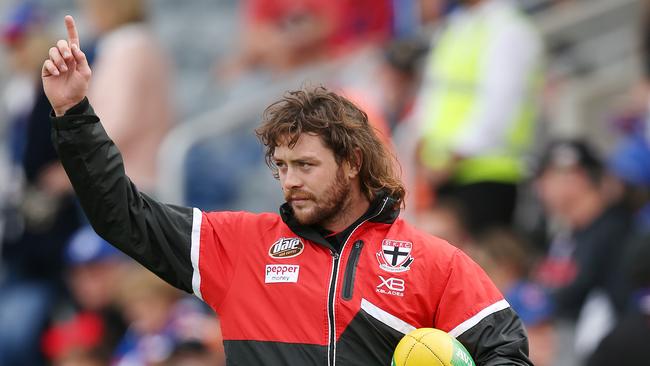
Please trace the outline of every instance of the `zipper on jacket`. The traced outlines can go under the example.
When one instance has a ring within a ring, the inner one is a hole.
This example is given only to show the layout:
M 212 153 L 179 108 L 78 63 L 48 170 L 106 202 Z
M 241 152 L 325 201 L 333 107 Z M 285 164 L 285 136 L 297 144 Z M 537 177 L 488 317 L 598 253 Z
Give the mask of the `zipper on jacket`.
M 334 303 L 336 287 L 336 281 L 340 258 L 339 253 L 334 250 L 332 250 L 333 263 L 328 294 L 328 322 L 329 330 L 328 365 L 334 365 L 335 363 L 334 359 L 335 355 L 336 334 L 335 323 L 335 318 Z
M 362 249 L 364 244 L 362 240 L 357 240 L 354 244 L 347 262 L 347 266 L 346 266 L 343 285 L 342 292 L 342 298 L 347 301 L 352 299 L 356 269 Z
M 332 272 L 328 292 L 327 310 L 328 316 L 329 333 L 328 356 L 328 366 L 335 366 L 336 356 L 336 338 L 335 315 L 335 304 L 336 296 L 335 296 L 337 285 L 337 276 L 340 263 L 339 252 L 332 250 L 333 262 Z M 349 239 L 361 225 L 379 215 L 384 210 L 389 198 L 385 198 L 381 208 L 375 215 L 366 219 L 357 225 L 350 233 L 340 249 L 340 253 L 344 251 Z

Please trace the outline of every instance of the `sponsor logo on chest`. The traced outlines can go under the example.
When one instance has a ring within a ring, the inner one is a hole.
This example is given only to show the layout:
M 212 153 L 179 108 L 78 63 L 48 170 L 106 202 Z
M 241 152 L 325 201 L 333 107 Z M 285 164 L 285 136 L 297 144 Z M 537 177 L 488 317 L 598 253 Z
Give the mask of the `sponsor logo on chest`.
M 268 253 L 271 258 L 282 259 L 292 258 L 297 256 L 301 254 L 304 249 L 304 245 L 300 238 L 294 237 L 296 238 L 281 238 L 272 244 L 270 248 Z
M 381 250 L 376 255 L 380 268 L 386 271 L 396 273 L 408 271 L 414 259 L 411 255 L 413 244 L 410 242 L 385 239 L 382 242 Z
M 380 294 L 397 296 L 402 297 L 404 296 L 405 285 L 405 281 L 403 279 L 395 278 L 384 278 L 383 276 L 379 276 L 381 283 L 376 286 L 376 292 Z
M 266 265 L 265 270 L 265 283 L 296 283 L 298 280 L 300 266 L 298 265 L 274 264 Z

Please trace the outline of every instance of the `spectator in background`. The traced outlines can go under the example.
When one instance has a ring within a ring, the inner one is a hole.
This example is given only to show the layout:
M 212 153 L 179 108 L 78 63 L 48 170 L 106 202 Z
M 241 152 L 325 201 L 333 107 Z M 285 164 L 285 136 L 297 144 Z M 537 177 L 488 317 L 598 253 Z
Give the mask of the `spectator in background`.
M 377 58 L 377 63 L 349 74 L 353 76 L 340 78 L 345 85 L 344 94 L 349 97 L 368 114 L 369 120 L 381 134 L 383 141 L 388 142 L 399 159 L 402 172 L 402 178 L 408 186 L 413 179 L 414 171 L 414 146 L 413 141 L 414 129 L 410 118 L 420 85 L 422 66 L 428 47 L 426 43 L 418 39 L 401 39 L 388 42 L 373 56 Z M 407 203 L 407 208 L 418 206 L 420 202 Z M 355 81 L 354 77 L 365 75 Z
M 455 202 L 447 201 L 438 203 L 436 206 L 418 212 L 415 216 L 414 221 L 414 225 L 420 229 L 432 235 L 437 236 L 447 241 L 453 245 L 465 251 L 466 251 L 474 244 L 472 239 L 468 232 L 463 213 L 460 207 Z
M 392 0 L 393 6 L 393 26 L 395 38 L 400 39 L 405 38 L 409 38 L 423 34 L 430 34 L 432 29 L 445 14 L 449 10 L 448 8 L 453 0 Z
M 393 36 L 393 31 L 392 27 L 393 23 L 394 7 L 392 0 L 342 0 L 338 2 L 340 5 L 340 12 L 343 18 L 342 25 L 331 41 L 335 52 L 346 52 L 355 47 L 376 43 L 381 44 Z
M 420 85 L 421 73 L 421 64 L 428 50 L 426 45 L 416 39 L 403 39 L 389 42 L 383 49 L 383 58 L 380 66 L 378 78 L 381 105 L 383 113 L 391 131 L 395 130 L 412 112 Z
M 368 83 L 363 82 L 363 77 L 357 80 L 343 77 L 341 81 L 341 93 L 358 105 L 367 113 L 369 121 L 379 134 L 383 142 L 391 146 L 393 133 L 411 112 L 419 85 L 421 73 L 421 64 L 427 50 L 427 45 L 416 39 L 403 39 L 388 42 L 384 46 L 377 50 L 378 62 L 376 66 L 371 63 L 366 64 L 366 70 L 358 70 L 354 75 L 365 74 L 370 79 Z M 412 139 L 412 136 L 404 135 L 403 139 Z
M 0 30 L 1 41 L 7 52 L 12 78 L 2 92 L 2 101 L 10 112 L 8 142 L 13 166 L 11 199 L 9 211 L 1 246 L 0 283 L 0 365 L 40 365 L 43 361 L 39 349 L 40 334 L 48 319 L 51 305 L 57 298 L 63 286 L 62 275 L 64 246 L 70 235 L 79 225 L 80 218 L 70 184 L 58 160 L 47 131 L 43 131 L 43 126 L 48 125 L 51 108 L 38 79 L 43 58 L 47 57 L 50 39 L 45 29 L 46 18 L 42 9 L 33 1 L 19 1 L 8 13 Z
M 553 304 L 547 292 L 538 284 L 529 278 L 529 272 L 536 258 L 525 242 L 512 232 L 504 230 L 494 230 L 482 236 L 479 243 L 468 249 L 468 253 L 479 263 L 501 291 L 508 302 L 519 315 L 524 323 L 529 337 L 529 344 L 531 361 L 538 366 L 550 366 L 554 364 L 556 339 L 552 319 Z
M 315 0 L 303 0 L 299 1 L 287 0 L 282 1 L 260 0 L 249 0 L 242 3 L 242 28 L 241 49 L 233 59 L 227 61 L 221 72 L 221 78 L 227 80 L 237 79 L 244 74 L 251 71 L 276 72 L 284 72 L 314 61 L 322 59 L 327 53 L 327 44 L 341 26 L 342 20 L 337 1 L 326 2 Z
M 631 308 L 608 335 L 604 338 L 588 361 L 589 366 L 621 365 L 630 366 L 638 366 L 647 365 L 650 358 L 650 348 L 648 348 L 648 339 L 650 339 L 650 236 L 647 234 L 631 245 L 625 263 L 630 265 L 626 267 L 629 281 L 634 285 L 635 291 Z
M 470 232 L 475 235 L 493 226 L 510 226 L 513 216 L 518 184 L 524 176 L 523 157 L 530 147 L 537 117 L 537 99 L 541 79 L 542 41 L 538 32 L 517 8 L 513 0 L 457 0 L 460 6 L 448 16 L 446 27 L 435 41 L 426 67 L 425 84 L 420 97 L 417 117 L 421 126 L 421 138 L 419 152 L 423 173 L 436 197 L 450 197 L 466 208 Z
M 214 315 L 208 315 L 200 303 L 191 298 L 183 298 L 181 293 L 150 272 L 139 266 L 127 273 L 120 285 L 119 294 L 120 305 L 123 313 L 130 325 L 127 332 L 118 346 L 114 356 L 115 365 L 145 365 L 161 363 L 173 355 L 176 348 L 190 342 L 197 342 L 202 344 L 217 356 L 222 355 L 221 342 L 219 331 L 219 325 Z
M 624 299 L 621 299 L 619 277 L 621 270 L 613 265 L 624 249 L 621 244 L 626 238 L 629 228 L 629 215 L 618 203 L 611 204 L 603 193 L 602 181 L 604 173 L 604 168 L 600 160 L 584 142 L 568 140 L 551 143 L 544 153 L 539 168 L 539 174 L 535 182 L 540 199 L 548 215 L 563 228 L 553 241 L 545 262 L 540 269 L 541 280 L 550 287 L 557 289 L 557 309 L 558 315 L 576 319 L 587 296 L 591 290 L 600 287 L 606 291 L 615 308 L 621 311 L 624 306 Z
M 124 279 L 125 272 L 132 263 L 116 249 L 98 236 L 89 225 L 77 231 L 72 237 L 66 249 L 66 262 L 68 266 L 67 281 L 72 297 L 72 302 L 66 309 L 61 311 L 52 328 L 46 332 L 43 343 L 46 354 L 53 363 L 64 363 L 71 358 L 87 357 L 108 364 L 110 357 L 126 331 L 126 324 L 117 306 L 116 298 L 118 286 Z
M 88 97 L 96 111 L 103 116 L 103 123 L 108 133 L 121 150 L 125 161 L 125 169 L 138 188 L 148 193 L 153 193 L 156 183 L 157 148 L 171 126 L 174 114 L 170 88 L 171 70 L 166 56 L 146 23 L 147 9 L 145 0 L 82 0 L 79 4 L 98 37 L 93 72 L 93 81 L 90 86 Z M 135 53 L 139 57 L 131 57 Z
M 223 356 L 216 354 L 203 344 L 198 342 L 187 342 L 179 345 L 175 348 L 172 354 L 165 362 L 162 366 L 221 366 L 225 365 Z
M 589 359 L 589 365 L 603 365 L 609 363 L 634 366 L 646 364 L 648 359 L 647 340 L 650 335 L 650 167 L 650 148 L 644 137 L 638 134 L 633 134 L 623 139 L 616 147 L 608 160 L 607 166 L 610 173 L 609 191 L 613 199 L 619 199 L 633 216 L 629 237 L 624 243 L 624 251 L 617 266 L 625 271 L 626 276 L 622 284 L 622 293 L 626 302 L 621 316 L 614 327 L 595 350 Z
M 576 326 L 576 353 L 581 356 L 597 343 L 598 337 L 608 331 L 615 317 L 622 312 L 626 302 L 626 295 L 623 284 L 623 270 L 620 263 L 630 228 L 629 213 L 617 202 L 612 203 L 604 192 L 603 185 L 604 167 L 593 151 L 583 142 L 568 140 L 552 142 L 543 154 L 535 184 L 542 203 L 551 220 L 558 223 L 560 227 L 551 243 L 550 248 L 537 273 L 537 279 L 544 285 L 553 290 L 556 307 L 556 316 Z M 589 316 L 582 315 L 588 309 L 595 311 Z
M 234 58 L 226 62 L 220 73 L 223 80 L 236 79 L 250 71 L 261 71 L 270 73 L 281 74 L 308 64 L 339 56 L 367 43 L 382 42 L 391 35 L 392 17 L 391 1 L 385 0 L 347 0 L 331 1 L 309 0 L 247 0 L 242 3 L 243 23 L 241 50 Z
M 637 133 L 625 138 L 617 145 L 607 161 L 607 167 L 611 177 L 615 180 L 610 182 L 612 200 L 620 200 L 634 216 L 634 231 L 640 234 L 650 233 L 650 146 L 645 138 Z
M 70 319 L 58 323 L 46 331 L 43 338 L 43 348 L 52 366 L 109 366 L 109 358 L 106 354 L 106 350 L 102 348 L 102 340 L 106 336 L 105 329 L 105 323 L 95 314 L 86 313 L 76 315 Z

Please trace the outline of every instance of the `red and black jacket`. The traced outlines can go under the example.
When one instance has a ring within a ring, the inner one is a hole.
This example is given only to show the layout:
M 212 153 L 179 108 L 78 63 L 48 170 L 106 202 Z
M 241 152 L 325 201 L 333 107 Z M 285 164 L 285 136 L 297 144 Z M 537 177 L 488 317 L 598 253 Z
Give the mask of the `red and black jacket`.
M 202 212 L 197 209 L 163 204 L 139 192 L 126 176 L 119 151 L 108 137 L 85 99 L 61 118 L 53 118 L 52 138 L 85 212 L 97 233 L 172 285 L 197 295 L 213 308 L 220 317 L 228 365 L 389 365 L 394 348 L 404 334 L 416 328 L 433 327 L 449 332 L 466 346 L 478 365 L 529 365 L 527 337 L 521 321 L 483 271 L 461 251 L 443 241 L 415 229 L 399 218 L 391 197 L 383 196 L 374 201 L 367 213 L 341 235 L 339 250 L 319 230 L 298 224 L 285 204 L 279 214 L 238 212 Z

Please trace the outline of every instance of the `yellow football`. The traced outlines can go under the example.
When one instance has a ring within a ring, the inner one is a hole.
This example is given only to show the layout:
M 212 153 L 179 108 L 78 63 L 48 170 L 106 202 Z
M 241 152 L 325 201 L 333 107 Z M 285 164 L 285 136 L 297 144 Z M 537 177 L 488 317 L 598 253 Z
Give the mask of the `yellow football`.
M 430 328 L 420 328 L 406 334 L 398 344 L 395 350 L 392 361 L 392 366 L 476 366 L 470 355 L 463 345 L 447 333 L 438 329 Z

